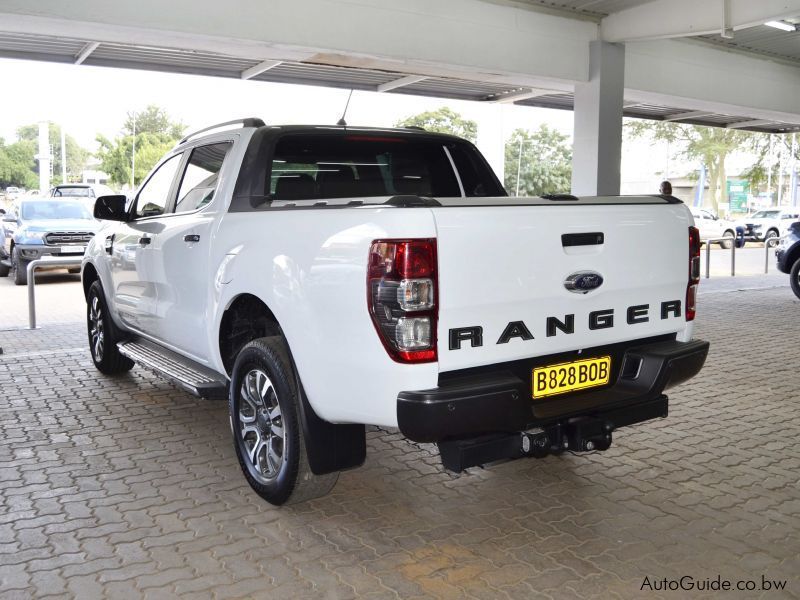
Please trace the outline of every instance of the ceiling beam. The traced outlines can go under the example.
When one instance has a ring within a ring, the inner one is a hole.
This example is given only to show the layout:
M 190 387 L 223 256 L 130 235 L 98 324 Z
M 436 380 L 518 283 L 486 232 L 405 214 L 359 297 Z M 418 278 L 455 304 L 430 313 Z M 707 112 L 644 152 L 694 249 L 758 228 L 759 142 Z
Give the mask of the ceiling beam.
M 414 84 L 430 78 L 426 76 L 411 75 L 381 84 L 376 87 L 377 92 L 384 92 Z
M 752 127 L 762 127 L 768 125 L 773 125 L 778 124 L 774 121 L 766 120 L 746 120 L 748 121 L 743 121 L 731 123 L 728 124 L 724 127 L 731 129 L 738 129 Z
M 498 94 L 486 97 L 484 101 L 501 104 L 510 103 L 555 93 L 559 93 L 552 90 L 541 89 L 537 88 L 528 88 L 505 93 Z
M 734 31 L 760 25 L 771 20 L 779 20 L 800 15 L 800 0 L 728 0 L 699 2 L 695 0 L 651 0 L 653 1 L 610 14 L 600 22 L 600 38 L 606 41 L 616 42 L 694 36 L 709 34 L 722 34 L 727 37 Z
M 97 48 L 101 44 L 98 42 L 88 42 L 75 57 L 74 64 L 79 65 L 83 63 Z
M 670 115 L 663 118 L 663 121 L 679 121 L 691 119 L 697 119 L 701 118 L 715 114 L 715 113 L 708 111 L 701 111 L 689 111 Z
M 241 72 L 240 77 L 244 80 L 248 80 L 281 64 L 283 61 L 266 60 Z

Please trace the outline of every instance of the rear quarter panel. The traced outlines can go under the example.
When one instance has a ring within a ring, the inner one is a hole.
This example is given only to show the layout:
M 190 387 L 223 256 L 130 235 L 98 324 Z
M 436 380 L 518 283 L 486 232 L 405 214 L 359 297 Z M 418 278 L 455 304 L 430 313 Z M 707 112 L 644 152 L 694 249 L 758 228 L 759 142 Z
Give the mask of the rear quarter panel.
M 435 237 L 436 233 L 430 209 L 368 208 L 285 210 L 227 214 L 220 224 L 212 263 L 217 265 L 214 333 L 218 331 L 223 312 L 237 296 L 245 293 L 257 296 L 272 310 L 284 332 L 311 405 L 322 418 L 334 422 L 357 422 L 396 427 L 396 399 L 399 391 L 437 387 L 438 369 L 435 363 L 406 365 L 395 362 L 389 357 L 376 332 L 368 310 L 366 290 L 366 267 L 371 241 L 382 238 Z M 224 372 L 218 350 L 215 357 L 217 370 Z

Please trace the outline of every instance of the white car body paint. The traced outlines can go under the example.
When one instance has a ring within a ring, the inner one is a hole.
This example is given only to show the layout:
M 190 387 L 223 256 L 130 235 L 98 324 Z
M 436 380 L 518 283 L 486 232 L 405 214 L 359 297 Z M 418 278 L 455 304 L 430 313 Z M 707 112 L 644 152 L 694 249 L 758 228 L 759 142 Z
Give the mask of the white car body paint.
M 310 404 L 320 417 L 331 422 L 397 426 L 397 397 L 401 391 L 437 388 L 439 373 L 664 334 L 675 334 L 678 341 L 690 341 L 694 324 L 683 319 L 688 275 L 688 228 L 694 222 L 688 207 L 652 197 L 583 199 L 572 202 L 510 198 L 442 198 L 440 207 L 401 208 L 371 204 L 331 209 L 348 199 L 330 201 L 327 207 L 249 212 L 228 212 L 237 175 L 254 129 L 244 128 L 205 136 L 178 147 L 176 152 L 199 145 L 228 140 L 235 142 L 224 164 L 213 201 L 198 211 L 106 225 L 89 246 L 83 262 L 95 266 L 106 293 L 111 314 L 118 325 L 224 374 L 218 331 L 225 311 L 242 293 L 256 296 L 272 310 L 288 342 Z M 436 238 L 438 247 L 438 363 L 400 364 L 387 354 L 371 320 L 367 305 L 366 268 L 371 241 L 388 238 Z M 580 270 L 599 271 L 605 280 L 601 288 L 584 295 L 566 291 L 564 278 Z M 475 325 L 484 327 L 484 345 L 449 350 L 448 330 Z M 598 246 L 562 247 L 560 234 L 603 231 L 606 243 Z M 547 337 L 543 329 L 547 316 L 561 317 L 575 314 L 575 333 Z M 495 343 L 507 322 L 524 320 L 535 339 Z M 590 331 L 587 324 L 591 310 L 614 309 L 615 327 Z M 649 322 L 630 325 L 624 320 L 628 306 L 649 304 Z M 681 317 L 660 318 L 661 302 L 681 301 Z M 111 257 L 104 250 L 104 240 L 115 231 Z M 144 248 L 136 242 L 145 233 L 154 239 Z M 201 235 L 197 243 L 184 243 L 183 235 Z

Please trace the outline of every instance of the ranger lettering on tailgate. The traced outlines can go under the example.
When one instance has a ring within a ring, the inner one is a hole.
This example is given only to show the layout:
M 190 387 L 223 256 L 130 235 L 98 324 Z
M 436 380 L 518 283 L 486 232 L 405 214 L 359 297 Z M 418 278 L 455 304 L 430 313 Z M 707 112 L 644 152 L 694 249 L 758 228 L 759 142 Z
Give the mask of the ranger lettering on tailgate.
M 449 350 L 456 350 L 461 349 L 462 343 L 469 342 L 471 347 L 479 347 L 483 345 L 483 326 L 470 326 L 469 327 L 453 328 L 449 329 Z M 505 328 L 495 344 L 506 344 L 512 339 L 518 338 L 525 341 L 534 339 L 533 335 L 523 321 L 511 321 Z M 574 334 L 574 314 L 566 314 L 563 320 L 553 316 L 546 317 L 546 337 L 554 337 L 558 330 L 566 334 Z M 596 330 L 614 327 L 614 309 L 591 311 L 588 316 L 588 326 L 590 330 Z M 648 322 L 649 318 L 650 304 L 630 305 L 626 310 L 626 322 L 630 325 Z M 660 319 L 665 320 L 671 317 L 681 317 L 681 300 L 672 300 L 662 302 L 660 306 Z

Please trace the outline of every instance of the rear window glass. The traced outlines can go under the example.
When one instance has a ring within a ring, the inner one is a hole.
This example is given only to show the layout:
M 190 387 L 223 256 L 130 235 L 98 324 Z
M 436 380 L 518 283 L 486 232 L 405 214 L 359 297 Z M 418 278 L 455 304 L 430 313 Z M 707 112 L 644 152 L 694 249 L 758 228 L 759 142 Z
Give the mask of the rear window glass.
M 453 168 L 442 144 L 397 137 L 352 134 L 346 136 L 286 135 L 278 140 L 271 167 L 269 191 L 274 200 L 293 200 L 373 197 L 380 196 L 409 195 L 440 197 L 460 197 L 461 193 Z
M 53 192 L 53 196 L 60 197 L 94 197 L 94 193 L 92 189 L 87 187 L 56 187 Z

